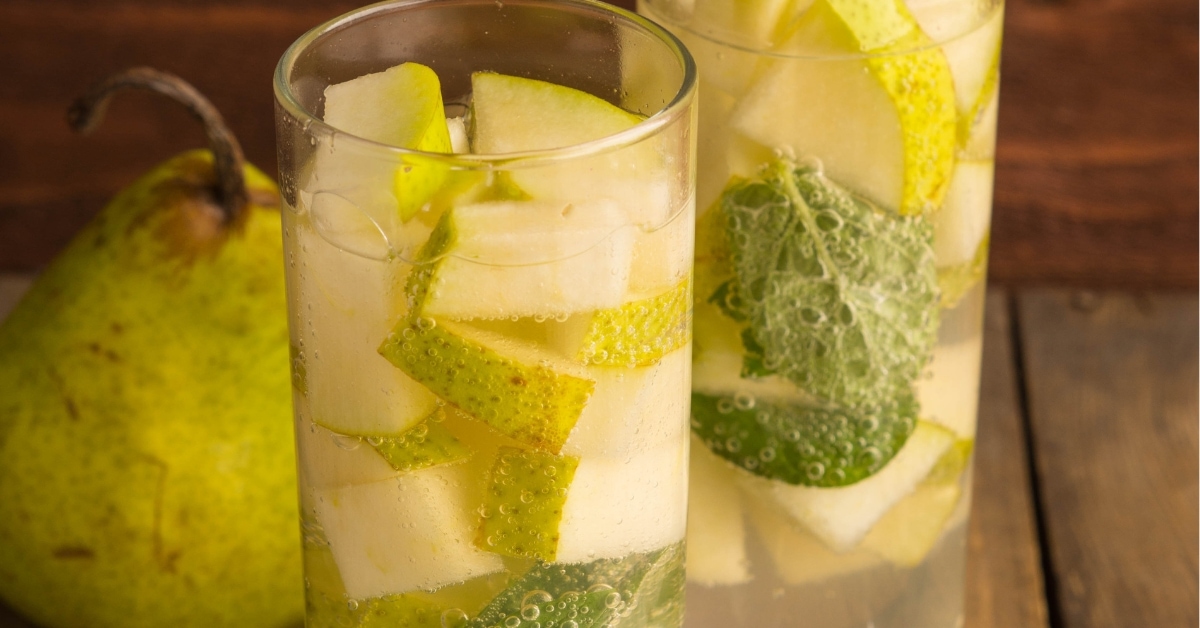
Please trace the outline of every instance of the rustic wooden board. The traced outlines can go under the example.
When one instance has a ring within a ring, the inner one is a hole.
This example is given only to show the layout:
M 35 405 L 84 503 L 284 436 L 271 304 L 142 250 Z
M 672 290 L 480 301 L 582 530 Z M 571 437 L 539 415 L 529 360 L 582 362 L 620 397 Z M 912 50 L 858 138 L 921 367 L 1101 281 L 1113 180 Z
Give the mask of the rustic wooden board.
M 1137 288 L 1197 286 L 1197 108 L 1197 3 L 1192 0 L 1009 0 L 1003 54 L 992 261 L 993 277 L 1011 284 L 1034 281 Z
M 1044 592 L 1023 420 L 1019 400 L 1013 346 L 1015 341 L 1009 318 L 1009 299 L 1004 292 L 993 290 L 988 295 L 984 323 L 984 343 L 978 430 L 975 453 L 975 482 L 969 531 L 966 594 L 966 628 L 1045 628 L 1049 626 Z
M 1062 291 L 1031 291 L 1018 295 L 1026 383 L 1050 566 L 1048 581 L 1064 628 L 1114 628 L 1132 626 L 1197 626 L 1197 381 L 1197 298 L 1194 293 L 1171 296 L 1069 294 Z
M 1191 0 L 1009 0 L 1001 112 L 992 278 L 1003 283 L 1050 281 L 1096 286 L 1195 287 L 1197 235 L 1197 4 Z M 147 63 L 184 75 L 212 98 L 244 143 L 248 157 L 269 173 L 274 172 L 271 72 L 283 49 L 307 28 L 362 3 L 351 0 L 127 0 L 100 3 L 83 0 L 8 0 L 0 4 L 0 70 L 6 78 L 0 86 L 0 270 L 31 270 L 45 263 L 112 194 L 167 156 L 202 143 L 202 135 L 183 111 L 145 96 L 131 95 L 114 104 L 107 124 L 86 140 L 71 136 L 62 120 L 70 99 L 88 84 L 117 69 Z

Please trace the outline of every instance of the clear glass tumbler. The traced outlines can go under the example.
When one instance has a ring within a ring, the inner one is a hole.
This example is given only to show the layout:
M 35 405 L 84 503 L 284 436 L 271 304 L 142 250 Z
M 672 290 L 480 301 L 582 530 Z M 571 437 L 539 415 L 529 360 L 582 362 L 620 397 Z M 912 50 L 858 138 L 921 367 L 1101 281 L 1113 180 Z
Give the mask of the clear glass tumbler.
M 682 623 L 694 224 L 695 70 L 690 56 L 672 35 L 637 15 L 589 0 L 448 0 L 387 2 L 357 10 L 308 32 L 284 54 L 275 77 L 279 164 L 284 215 L 308 626 L 533 627 L 678 626 Z
M 980 367 L 981 321 L 990 219 L 1003 4 L 1000 0 L 641 0 L 639 10 L 677 34 L 696 58 L 700 79 L 698 206 L 692 418 L 693 446 L 687 558 L 690 595 L 688 626 L 946 628 L 961 625 L 965 545 Z

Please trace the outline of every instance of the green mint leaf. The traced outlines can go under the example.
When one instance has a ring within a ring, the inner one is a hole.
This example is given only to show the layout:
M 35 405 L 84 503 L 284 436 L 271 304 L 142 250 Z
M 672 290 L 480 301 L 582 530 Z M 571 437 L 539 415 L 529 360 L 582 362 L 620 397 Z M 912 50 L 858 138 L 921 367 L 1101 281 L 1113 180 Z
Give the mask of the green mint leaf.
M 929 358 L 938 326 L 938 287 L 932 248 L 932 228 L 922 216 L 902 217 L 880 210 L 840 188 L 814 169 L 798 168 L 786 160 L 770 165 L 758 179 L 734 181 L 726 190 L 720 203 L 734 275 L 736 295 L 723 295 L 726 312 L 732 310 L 748 319 L 746 375 L 778 373 L 809 393 L 843 407 L 879 403 L 908 392 Z
M 597 628 L 625 623 L 623 619 L 647 604 L 660 605 L 667 598 L 678 601 L 682 599 L 682 577 L 670 578 L 671 573 L 682 573 L 683 548 L 680 544 L 651 552 L 631 555 L 620 559 L 604 559 L 584 564 L 565 564 L 537 563 L 527 573 L 504 590 L 471 621 L 470 628 L 506 628 L 516 618 L 524 625 L 536 621 L 544 628 Z M 674 590 L 667 591 L 669 582 L 675 584 Z
M 872 475 L 888 463 L 906 442 L 917 422 L 917 404 L 910 392 L 878 405 L 864 404 L 851 410 L 790 403 L 775 403 L 747 396 L 718 397 L 692 394 L 692 430 L 712 452 L 757 475 L 791 484 L 825 488 L 850 485 Z

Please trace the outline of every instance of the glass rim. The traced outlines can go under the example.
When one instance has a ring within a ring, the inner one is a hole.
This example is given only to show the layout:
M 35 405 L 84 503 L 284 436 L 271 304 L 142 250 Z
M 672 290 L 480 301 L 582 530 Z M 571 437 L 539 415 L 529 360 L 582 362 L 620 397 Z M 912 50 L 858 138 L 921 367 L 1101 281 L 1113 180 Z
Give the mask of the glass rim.
M 533 166 L 598 155 L 634 145 L 654 135 L 670 125 L 683 115 L 697 91 L 698 75 L 694 59 L 681 41 L 669 31 L 651 20 L 637 14 L 598 0 L 510 0 L 510 4 L 554 7 L 573 6 L 609 14 L 646 32 L 665 45 L 682 64 L 682 80 L 679 88 L 668 103 L 629 129 L 591 141 L 557 148 L 495 154 L 441 153 L 404 148 L 363 138 L 326 123 L 306 108 L 295 98 L 288 76 L 302 52 L 324 35 L 370 16 L 408 6 L 431 4 L 444 4 L 443 0 L 385 0 L 347 12 L 311 28 L 287 48 L 276 65 L 273 82 L 276 103 L 304 125 L 306 133 L 318 132 L 332 136 L 336 134 L 339 142 L 349 142 L 365 150 L 401 158 L 408 155 L 469 169 L 491 169 L 501 165 L 507 168 Z M 455 4 L 496 5 L 495 0 L 461 0 Z
M 984 27 L 992 17 L 994 11 L 1003 11 L 1007 0 L 987 0 L 991 6 L 991 10 L 980 14 L 979 19 L 971 24 L 970 28 L 939 39 L 928 37 L 928 41 L 921 45 L 894 49 L 887 49 L 871 52 L 823 53 L 761 47 L 724 38 L 718 33 L 704 32 L 693 27 L 690 22 L 681 22 L 672 18 L 669 11 L 659 11 L 664 0 L 641 0 L 651 7 L 657 16 L 674 27 L 719 46 L 731 48 L 740 52 L 786 60 L 841 61 L 878 59 L 910 55 L 939 48 L 974 34 Z

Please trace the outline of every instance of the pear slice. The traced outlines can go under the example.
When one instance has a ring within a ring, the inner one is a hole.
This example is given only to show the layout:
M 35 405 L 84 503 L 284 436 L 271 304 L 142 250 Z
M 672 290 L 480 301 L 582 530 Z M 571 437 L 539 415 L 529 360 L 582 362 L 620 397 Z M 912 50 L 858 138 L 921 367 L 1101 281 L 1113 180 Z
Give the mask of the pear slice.
M 406 472 L 463 461 L 471 456 L 472 451 L 444 425 L 445 413 L 440 407 L 434 414 L 398 436 L 368 437 L 367 442 L 397 471 Z
M 554 368 L 553 356 L 528 345 L 461 325 L 420 317 L 413 321 L 402 321 L 379 348 L 379 353 L 394 365 L 446 401 L 505 435 L 529 446 L 553 453 L 559 452 L 583 410 L 594 389 L 594 381 L 568 374 L 564 365 Z
M 827 55 L 824 59 L 801 58 L 781 59 L 756 82 L 733 113 L 732 126 L 739 133 L 760 144 L 792 151 L 796 156 L 818 158 L 828 177 L 890 210 L 906 215 L 926 213 L 940 206 L 951 176 L 956 144 L 956 118 L 954 82 L 944 54 L 931 44 L 899 0 L 817 0 L 798 21 L 784 46 L 790 53 Z
M 937 345 L 926 375 L 916 381 L 916 392 L 922 415 L 931 421 L 948 428 L 961 438 L 973 438 L 975 434 L 980 382 L 982 342 L 982 334 L 975 334 L 960 342 Z
M 451 139 L 445 116 L 439 79 L 433 70 L 422 64 L 407 62 L 381 72 L 366 75 L 326 88 L 324 121 L 333 127 L 376 142 L 428 152 L 448 153 L 452 151 Z M 401 220 L 406 222 L 425 205 L 445 180 L 448 169 L 437 162 L 416 155 L 404 157 L 400 166 L 394 169 L 393 191 Z
M 506 556 L 535 559 L 546 562 L 554 561 L 557 552 L 563 507 L 579 463 L 579 458 L 504 447 L 500 449 L 488 477 L 488 486 L 480 512 L 481 516 L 475 543 L 481 549 Z
M 819 539 L 768 503 L 751 498 L 749 512 L 756 534 L 767 551 L 777 574 L 784 583 L 795 586 L 828 581 L 837 577 L 866 571 L 886 565 L 884 559 L 874 552 L 861 548 L 842 553 L 835 552 Z
M 687 582 L 708 586 L 727 586 L 748 582 L 751 576 L 746 551 L 745 527 L 741 497 L 733 478 L 736 469 L 710 452 L 694 435 L 691 443 L 687 532 Z
M 970 263 L 976 256 L 978 250 L 988 233 L 992 209 L 994 172 L 994 164 L 990 161 L 964 161 L 957 164 L 943 207 L 933 216 L 934 232 L 933 248 L 936 265 L 940 268 Z
M 955 440 L 953 433 L 940 426 L 923 421 L 918 424 L 901 449 L 883 469 L 856 484 L 833 488 L 818 488 L 792 485 L 745 474 L 739 476 L 742 486 L 761 498 L 772 502 L 811 532 L 835 552 L 847 552 L 856 547 L 875 524 L 892 506 L 911 493 Z
M 943 308 L 952 307 L 970 288 L 983 279 L 986 272 L 988 237 L 992 209 L 994 166 L 991 161 L 962 161 L 958 162 L 942 208 L 933 216 L 934 234 L 933 248 L 941 293 L 940 301 Z
M 767 49 L 773 47 L 786 33 L 787 28 L 795 17 L 801 14 L 812 4 L 813 0 L 695 0 L 691 21 L 692 29 L 702 33 L 711 33 L 718 41 L 731 41 L 742 47 L 752 49 Z M 697 65 L 704 71 L 698 56 Z
M 736 98 L 743 96 L 754 82 L 770 64 L 764 55 L 719 41 L 685 28 L 673 30 L 693 55 L 702 84 L 700 90 L 702 100 L 706 89 L 715 90 L 725 97 Z M 721 0 L 721 4 L 737 5 L 742 3 Z
M 716 397 L 730 397 L 750 400 L 755 399 L 779 403 L 813 403 L 815 399 L 782 376 L 774 375 L 753 378 L 742 376 L 745 353 L 741 338 L 741 326 L 721 312 L 719 308 L 710 303 L 702 303 L 695 306 L 694 358 L 692 374 L 692 390 L 696 393 Z
M 296 227 L 299 244 L 306 252 L 295 261 L 291 299 L 294 311 L 305 313 L 298 331 L 294 360 L 303 365 L 305 395 L 312 421 L 339 434 L 358 436 L 396 435 L 408 430 L 436 410 L 436 396 L 376 354 L 379 338 L 385 337 L 406 311 L 404 296 L 397 287 L 406 268 L 396 263 L 372 260 L 338 248 L 302 224 Z
M 317 519 L 324 530 L 349 598 L 357 600 L 438 587 L 502 570 L 505 566 L 497 555 L 478 550 L 473 543 L 477 517 L 476 509 L 482 497 L 481 486 L 464 465 L 424 469 L 379 482 L 329 489 L 314 489 L 312 498 Z
M 950 522 L 962 496 L 960 477 L 968 464 L 973 440 L 958 440 L 942 457 L 929 475 L 913 493 L 896 504 L 872 529 L 863 540 L 862 547 L 878 554 L 898 566 L 910 568 L 920 564 L 935 546 Z
M 429 269 L 429 277 L 420 276 L 429 288 L 418 306 L 423 315 L 440 319 L 459 320 L 529 317 L 553 318 L 596 309 L 619 307 L 624 300 L 632 263 L 634 228 L 625 228 L 627 220 L 620 207 L 610 200 L 576 203 L 552 201 L 498 201 L 456 206 L 443 216 L 428 244 L 419 254 L 419 262 Z
M 908 0 L 908 7 L 924 32 L 934 41 L 943 42 L 942 47 L 954 77 L 956 100 L 959 113 L 958 139 L 961 145 L 965 142 L 973 125 L 998 88 L 1000 57 L 1004 11 L 1003 4 L 986 0 Z
M 402 473 L 388 463 L 364 438 L 338 434 L 304 419 L 296 421 L 296 438 L 300 476 L 304 486 L 324 489 L 376 482 L 396 477 Z M 298 407 L 296 412 L 302 416 L 307 413 Z
M 634 368 L 591 367 L 587 369 L 587 377 L 595 381 L 595 390 L 563 447 L 562 453 L 584 457 L 628 457 L 642 450 L 681 440 L 688 432 L 687 396 L 691 359 L 690 352 L 686 346 L 664 356 L 656 365 Z
M 584 363 L 600 366 L 617 366 L 634 367 L 654 364 L 664 356 L 687 344 L 691 337 L 690 321 L 691 291 L 691 279 L 686 279 L 670 290 L 654 297 L 626 303 L 616 308 L 599 310 L 594 313 L 577 357 Z
M 999 89 L 993 91 L 989 99 L 972 121 L 965 144 L 960 148 L 960 158 L 965 160 L 982 161 L 993 161 L 995 156 L 996 134 L 998 120 L 999 98 Z
M 483 72 L 472 74 L 473 150 L 480 154 L 501 154 L 564 148 L 602 139 L 630 129 L 642 121 L 641 117 L 584 91 L 533 79 Z M 635 145 L 594 155 L 510 170 L 514 183 L 538 201 L 562 201 L 578 203 L 601 199 L 612 199 L 624 210 L 631 224 L 658 226 L 670 216 L 669 174 L 658 143 L 666 138 L 655 136 Z
M 582 457 L 563 507 L 556 561 L 560 563 L 584 563 L 604 558 L 616 559 L 635 553 L 659 549 L 683 541 L 686 530 L 686 514 L 688 451 L 686 439 L 680 438 L 622 457 L 612 458 Z
M 695 203 L 689 202 L 663 225 L 646 228 L 637 227 L 634 237 L 633 252 L 627 298 L 639 299 L 657 295 L 670 289 L 689 277 L 692 271 L 694 252 Z

